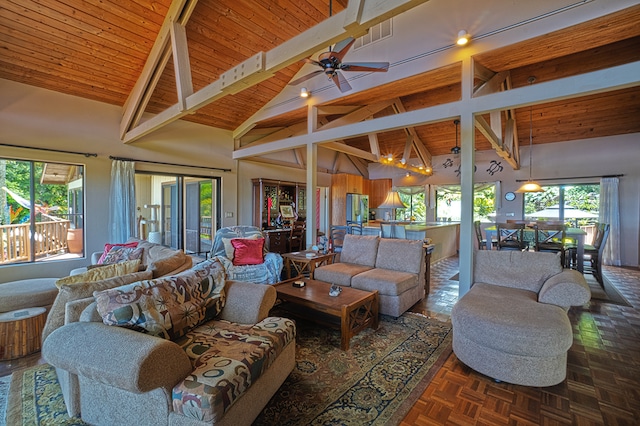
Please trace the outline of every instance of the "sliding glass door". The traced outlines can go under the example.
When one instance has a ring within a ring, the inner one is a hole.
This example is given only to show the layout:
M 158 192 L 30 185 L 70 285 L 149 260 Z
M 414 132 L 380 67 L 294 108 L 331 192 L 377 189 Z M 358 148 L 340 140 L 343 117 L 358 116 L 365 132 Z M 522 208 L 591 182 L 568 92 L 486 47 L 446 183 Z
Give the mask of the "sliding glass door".
M 142 238 L 176 249 L 183 249 L 186 253 L 203 255 L 211 249 L 213 229 L 219 229 L 221 221 L 221 211 L 220 194 L 221 182 L 219 178 L 206 178 L 191 176 L 175 176 L 138 173 L 136 177 L 136 195 L 141 224 L 139 232 Z

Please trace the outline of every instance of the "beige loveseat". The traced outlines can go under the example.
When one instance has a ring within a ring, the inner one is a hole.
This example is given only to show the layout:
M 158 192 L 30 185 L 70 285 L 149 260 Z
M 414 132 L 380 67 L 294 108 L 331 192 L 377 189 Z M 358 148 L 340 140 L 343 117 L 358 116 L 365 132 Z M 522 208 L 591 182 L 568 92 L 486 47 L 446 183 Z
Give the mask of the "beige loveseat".
M 126 243 L 137 242 L 137 248 L 142 248 L 142 257 L 140 263 L 144 269 L 151 271 L 154 278 L 177 273 L 192 267 L 192 258 L 184 253 L 182 250 L 177 250 L 161 245 L 131 237 Z M 91 254 L 91 266 L 78 268 L 71 271 L 69 275 L 76 275 L 84 273 L 89 269 L 96 266 L 103 252 L 99 251 Z
M 314 272 L 314 278 L 318 280 L 368 291 L 378 290 L 380 303 L 379 313 L 398 317 L 425 296 L 425 251 L 422 241 L 412 240 L 381 238 L 377 236 L 363 236 L 346 234 L 338 262 L 316 268 Z
M 225 281 L 223 268 L 218 261 L 208 260 L 176 275 L 136 282 L 117 288 L 94 293 L 96 303 L 90 298 L 73 302 L 72 312 L 77 312 L 84 306 L 79 322 L 72 322 L 57 329 L 44 341 L 43 358 L 57 369 L 69 413 L 95 425 L 250 425 L 291 372 L 295 363 L 295 325 L 292 320 L 267 316 L 276 299 L 276 290 L 272 287 L 236 281 Z
M 582 305 L 590 301 L 590 290 L 583 276 L 575 270 L 563 270 L 559 256 L 554 253 L 480 250 L 475 253 L 474 279 L 471 289 L 454 305 L 451 316 L 453 331 L 453 350 L 460 361 L 479 372 L 500 381 L 529 386 L 551 386 L 562 382 L 566 376 L 567 352 L 573 341 L 572 329 L 567 313 L 570 306 Z

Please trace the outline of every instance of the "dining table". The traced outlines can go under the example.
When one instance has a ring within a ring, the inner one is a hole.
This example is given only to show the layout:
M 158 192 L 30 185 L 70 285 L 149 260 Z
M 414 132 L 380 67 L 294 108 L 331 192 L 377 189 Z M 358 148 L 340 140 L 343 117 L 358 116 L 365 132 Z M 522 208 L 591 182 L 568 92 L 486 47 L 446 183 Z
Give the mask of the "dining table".
M 565 233 L 565 237 L 574 239 L 576 241 L 577 269 L 580 273 L 584 273 L 584 266 L 582 260 L 584 257 L 584 244 L 587 233 L 586 231 L 580 228 L 566 228 Z M 497 229 L 495 225 L 492 225 L 485 228 L 486 240 L 487 242 L 497 240 Z M 534 224 L 526 225 L 525 231 L 535 232 Z M 487 249 L 493 249 L 493 244 L 487 244 Z

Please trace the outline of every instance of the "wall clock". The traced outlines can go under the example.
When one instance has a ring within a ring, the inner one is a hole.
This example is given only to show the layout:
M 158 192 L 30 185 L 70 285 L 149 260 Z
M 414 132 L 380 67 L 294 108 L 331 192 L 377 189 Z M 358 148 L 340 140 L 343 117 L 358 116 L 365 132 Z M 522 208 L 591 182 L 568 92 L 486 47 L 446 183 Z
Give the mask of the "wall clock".
M 511 201 L 515 200 L 516 196 L 514 192 L 509 192 L 505 193 L 504 197 L 507 201 Z

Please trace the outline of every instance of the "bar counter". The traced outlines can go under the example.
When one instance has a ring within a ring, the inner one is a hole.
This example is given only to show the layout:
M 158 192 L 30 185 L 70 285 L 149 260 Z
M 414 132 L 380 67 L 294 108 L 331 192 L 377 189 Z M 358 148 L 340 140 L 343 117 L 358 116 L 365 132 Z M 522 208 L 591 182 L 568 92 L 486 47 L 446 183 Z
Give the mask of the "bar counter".
M 408 238 L 413 239 L 417 239 L 430 238 L 434 247 L 431 257 L 431 263 L 457 254 L 459 246 L 459 222 L 420 222 L 398 221 L 393 223 L 399 225 L 405 225 L 405 230 Z M 387 221 L 371 221 L 363 225 L 363 235 L 380 235 L 380 223 L 392 223 Z

